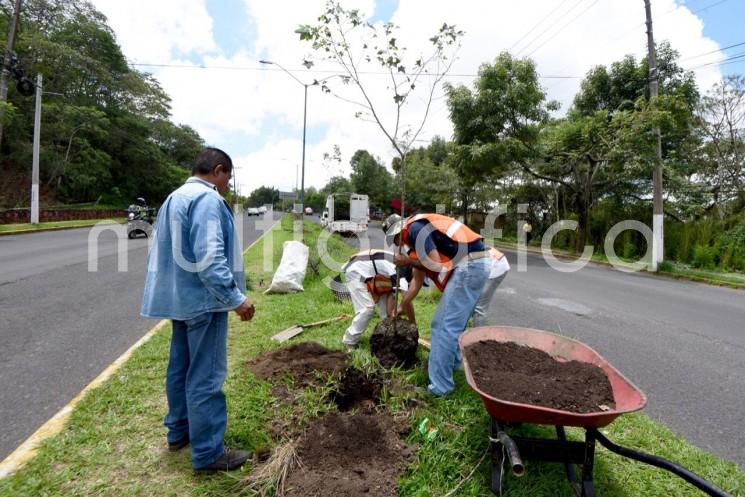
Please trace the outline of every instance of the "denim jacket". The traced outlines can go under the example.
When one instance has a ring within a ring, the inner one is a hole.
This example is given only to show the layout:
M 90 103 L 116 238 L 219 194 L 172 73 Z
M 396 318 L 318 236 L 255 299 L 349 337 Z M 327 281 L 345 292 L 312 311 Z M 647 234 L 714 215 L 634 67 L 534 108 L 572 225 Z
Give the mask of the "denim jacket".
M 212 184 L 192 176 L 179 188 L 170 194 L 159 211 L 153 236 L 154 240 L 148 259 L 148 271 L 146 279 L 141 314 L 146 317 L 187 320 L 207 312 L 229 311 L 236 308 L 244 301 L 246 292 L 241 243 L 236 231 L 232 213 L 227 203 Z

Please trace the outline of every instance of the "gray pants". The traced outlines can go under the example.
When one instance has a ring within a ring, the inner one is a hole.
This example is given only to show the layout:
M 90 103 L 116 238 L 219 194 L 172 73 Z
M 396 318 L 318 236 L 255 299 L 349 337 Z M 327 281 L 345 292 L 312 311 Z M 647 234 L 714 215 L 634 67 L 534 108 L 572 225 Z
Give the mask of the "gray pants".
M 474 310 L 472 321 L 474 327 L 483 326 L 487 325 L 486 320 L 486 313 L 493 296 L 499 286 L 507 274 L 506 272 L 499 277 L 487 280 L 487 281 L 483 288 Z

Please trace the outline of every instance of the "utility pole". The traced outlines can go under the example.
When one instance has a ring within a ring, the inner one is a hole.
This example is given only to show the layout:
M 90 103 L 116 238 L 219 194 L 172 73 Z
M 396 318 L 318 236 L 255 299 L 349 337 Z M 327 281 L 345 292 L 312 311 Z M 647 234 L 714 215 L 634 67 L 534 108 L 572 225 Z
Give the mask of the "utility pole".
M 8 84 L 10 73 L 9 69 L 14 48 L 18 22 L 20 15 L 22 0 L 15 0 L 14 11 L 10 21 L 9 31 L 3 61 L 2 71 L 0 75 L 0 103 L 5 103 L 7 100 L 8 88 Z M 3 131 L 2 117 L 5 110 L 0 106 L 0 144 L 2 143 Z
M 300 202 L 301 208 L 300 219 L 303 220 L 304 218 L 304 203 L 305 191 L 304 187 L 305 169 L 306 136 L 307 112 L 307 98 L 308 84 L 304 84 L 304 105 L 303 128 L 302 158 L 301 179 Z
M 39 162 L 40 140 L 41 116 L 42 90 L 42 75 L 37 73 L 35 111 L 33 145 L 32 178 L 31 213 L 31 224 L 39 224 Z
M 662 155 L 661 132 L 659 126 L 655 131 L 657 142 L 656 159 L 653 176 L 653 242 L 651 267 L 652 271 L 657 271 L 658 263 L 662 262 L 664 257 L 664 238 L 663 223 L 664 217 L 662 191 L 663 174 L 662 169 Z M 650 101 L 658 96 L 658 73 L 656 59 L 656 50 L 653 33 L 651 7 L 651 0 L 645 0 L 648 50 Z

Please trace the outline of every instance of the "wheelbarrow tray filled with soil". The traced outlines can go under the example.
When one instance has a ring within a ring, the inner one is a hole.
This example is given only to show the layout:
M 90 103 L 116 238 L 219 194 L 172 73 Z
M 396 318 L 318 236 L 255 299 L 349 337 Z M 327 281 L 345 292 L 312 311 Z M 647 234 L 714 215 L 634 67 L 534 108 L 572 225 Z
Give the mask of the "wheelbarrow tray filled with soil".
M 469 330 L 461 335 L 459 342 L 465 374 L 469 385 L 480 395 L 487 411 L 493 419 L 509 423 L 526 423 L 593 428 L 599 428 L 607 425 L 620 415 L 642 409 L 647 403 L 646 396 L 597 352 L 590 347 L 578 341 L 552 333 L 533 329 L 512 327 L 477 327 Z M 510 342 L 520 345 L 524 345 L 545 352 L 560 362 L 577 361 L 598 366 L 607 376 L 612 390 L 615 406 L 586 413 L 571 412 L 532 404 L 509 401 L 493 397 L 480 388 L 469 365 L 466 350 L 470 346 L 482 341 Z
M 491 490 L 497 495 L 503 495 L 504 463 L 508 460 L 514 474 L 519 477 L 526 472 L 522 459 L 545 462 L 563 463 L 572 489 L 577 497 L 596 497 L 593 476 L 596 441 L 613 453 L 669 471 L 711 496 L 718 497 L 732 497 L 727 492 L 674 462 L 612 443 L 599 429 L 609 424 L 620 415 L 642 409 L 647 404 L 646 396 L 592 348 L 578 341 L 545 331 L 511 327 L 482 327 L 471 329 L 460 336 L 459 343 L 468 384 L 480 395 L 491 420 L 489 441 L 491 452 Z M 526 423 L 555 426 L 557 439 L 511 436 L 506 432 L 509 423 Z M 573 387 L 564 391 L 572 401 L 568 404 L 548 404 L 570 406 L 573 410 L 579 406 L 578 397 L 586 399 L 580 413 L 538 405 L 545 402 L 548 396 L 546 390 L 555 392 L 568 385 Z M 487 389 L 513 399 L 530 394 L 532 403 L 523 403 L 497 398 L 484 391 L 473 376 L 476 369 Z M 585 441 L 567 440 L 565 426 L 579 427 L 585 430 Z M 540 372 L 544 373 L 541 363 L 551 363 L 549 382 L 541 384 Z M 535 390 L 515 390 L 521 382 L 541 386 L 537 396 Z M 600 389 L 609 404 L 597 404 L 595 395 Z M 556 372 L 571 367 L 571 374 L 560 377 Z M 474 346 L 473 364 L 469 365 L 469 347 Z M 521 376 L 508 376 L 514 370 L 526 370 Z M 593 370 L 585 380 L 582 370 Z M 512 363 L 507 357 L 501 362 L 496 362 L 511 352 Z M 561 378 L 563 385 L 554 383 Z M 525 349 L 522 345 L 536 350 Z

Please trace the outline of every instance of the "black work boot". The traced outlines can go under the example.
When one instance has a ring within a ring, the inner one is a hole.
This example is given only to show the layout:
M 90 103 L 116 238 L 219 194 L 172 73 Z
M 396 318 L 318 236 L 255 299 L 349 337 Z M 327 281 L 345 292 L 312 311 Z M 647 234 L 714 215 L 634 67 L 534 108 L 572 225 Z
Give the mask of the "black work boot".
M 237 450 L 232 450 L 226 447 L 224 453 L 214 462 L 206 466 L 194 469 L 194 474 L 207 474 L 222 471 L 231 471 L 239 468 L 251 457 L 251 453 L 247 451 Z

